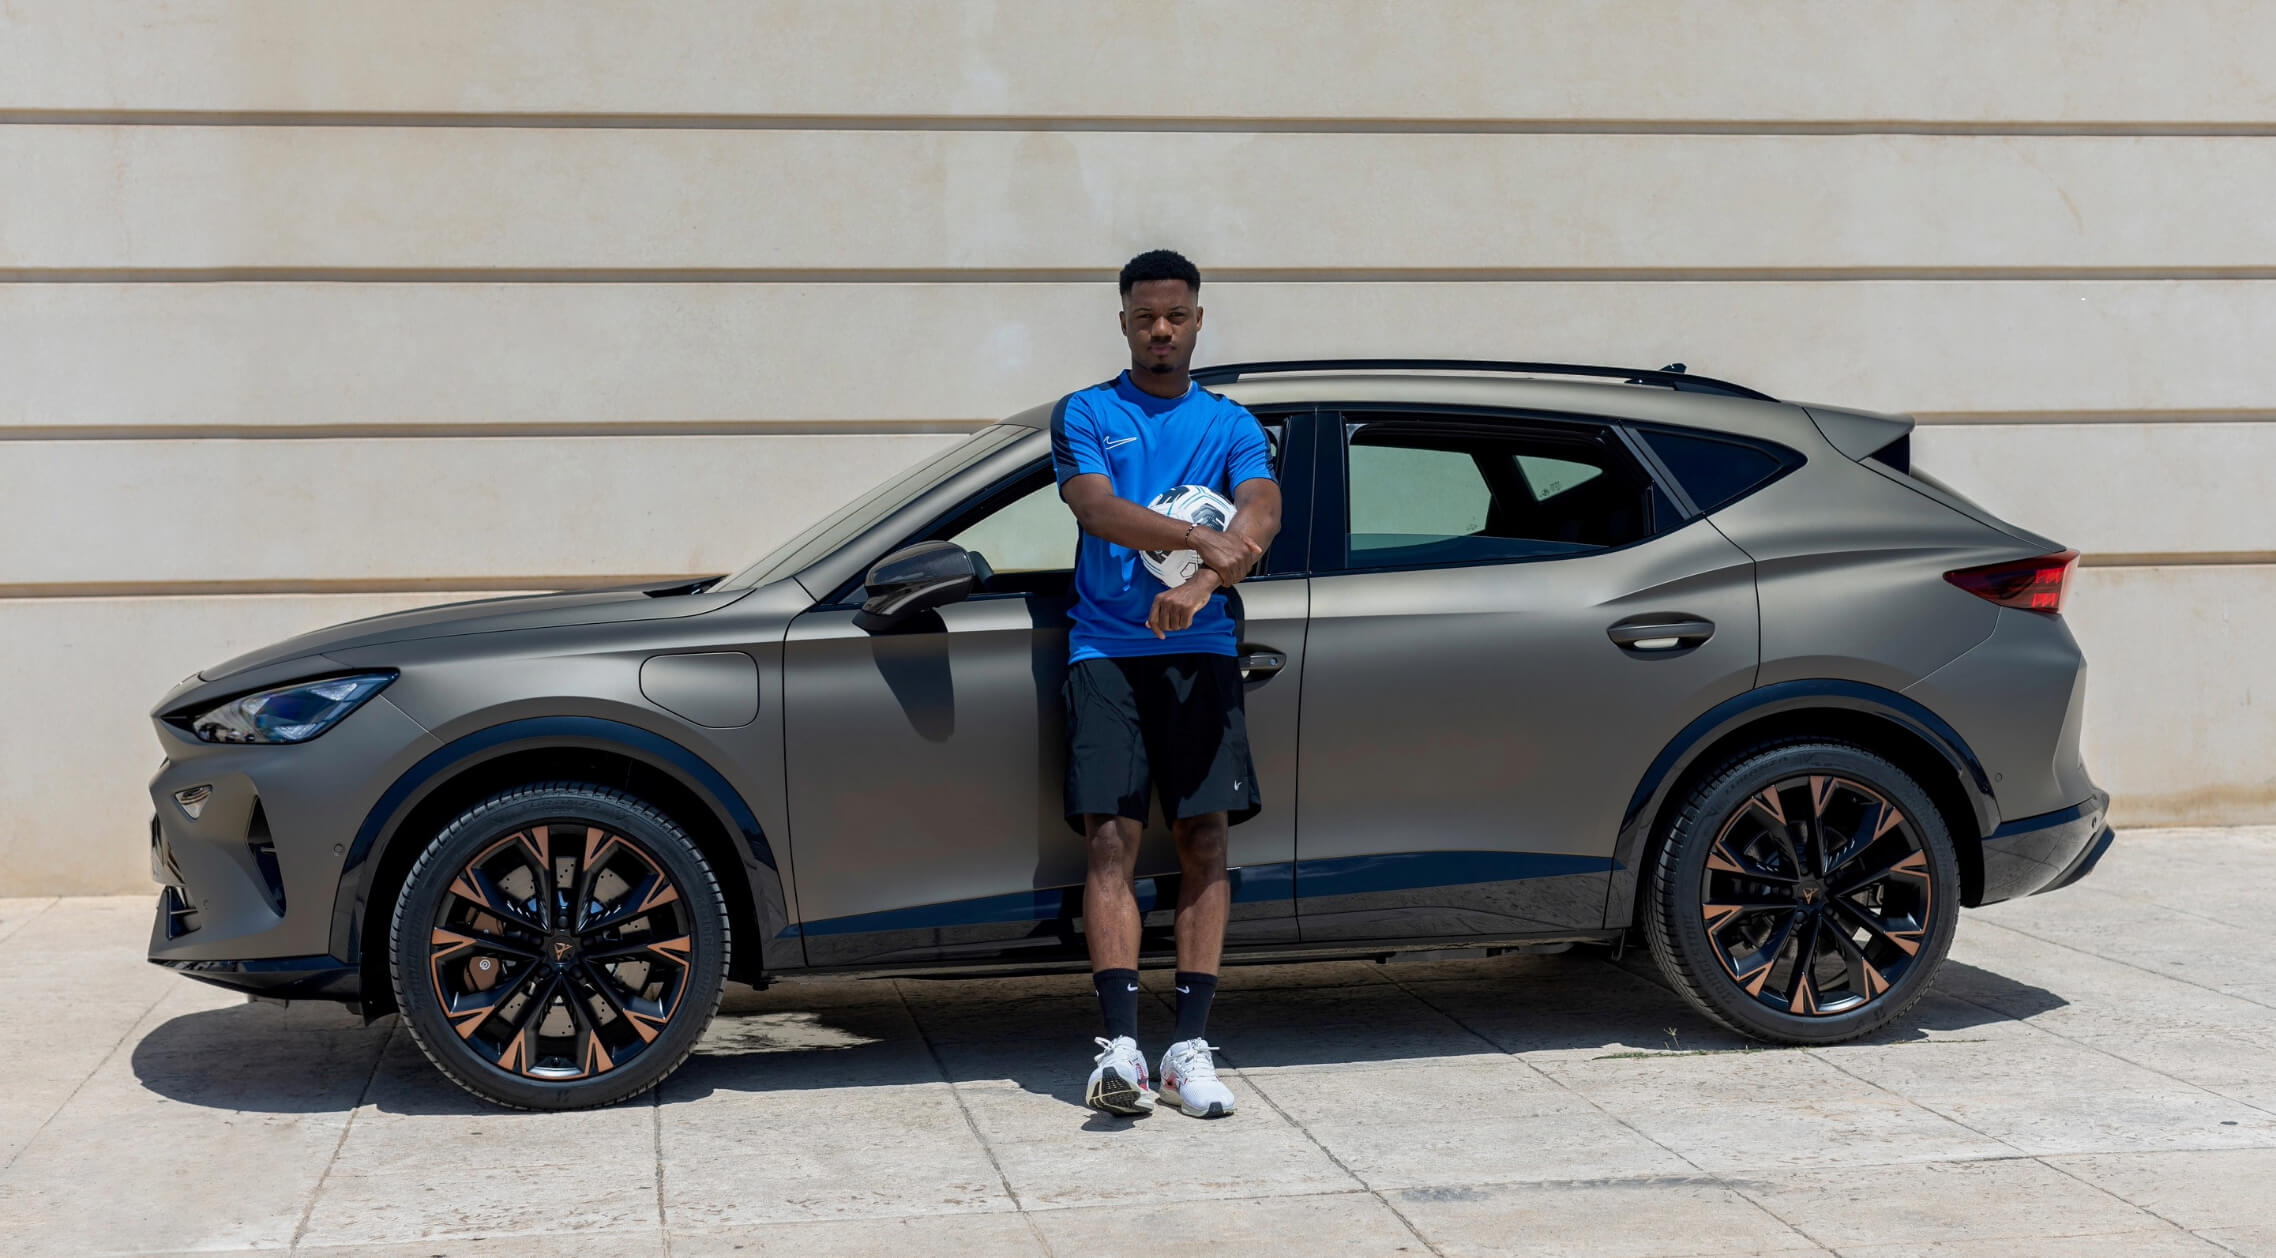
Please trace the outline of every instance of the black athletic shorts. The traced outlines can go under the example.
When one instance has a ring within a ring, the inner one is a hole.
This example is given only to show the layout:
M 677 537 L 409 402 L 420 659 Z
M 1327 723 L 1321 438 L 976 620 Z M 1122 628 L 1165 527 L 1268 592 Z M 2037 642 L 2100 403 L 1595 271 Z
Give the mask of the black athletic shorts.
M 1236 824 L 1256 814 L 1262 806 L 1247 739 L 1241 675 L 1234 657 L 1209 654 L 1179 654 L 1116 659 L 1088 659 L 1071 665 L 1064 688 L 1068 738 L 1064 809 L 1071 825 L 1081 829 L 1084 814 L 1115 815 L 1146 822 L 1150 795 L 1159 790 L 1164 816 L 1172 821 L 1224 810 Z

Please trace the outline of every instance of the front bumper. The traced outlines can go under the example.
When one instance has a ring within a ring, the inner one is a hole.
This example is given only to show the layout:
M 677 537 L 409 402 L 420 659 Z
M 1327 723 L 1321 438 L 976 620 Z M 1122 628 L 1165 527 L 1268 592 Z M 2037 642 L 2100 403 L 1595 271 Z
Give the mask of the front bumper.
M 150 862 L 153 877 L 161 886 L 148 948 L 151 963 L 210 982 L 263 994 L 352 998 L 357 956 L 340 894 L 347 853 L 359 826 L 383 788 L 436 742 L 381 694 L 317 739 L 289 746 L 201 744 L 162 721 L 154 722 L 167 759 L 151 782 Z M 205 792 L 195 816 L 176 796 L 185 790 Z
M 2089 799 L 2070 808 L 2004 823 L 1982 841 L 1983 887 L 1978 904 L 1990 904 L 2065 887 L 2090 873 L 2114 840 L 2114 832 L 2105 823 L 2109 796 L 2099 789 Z

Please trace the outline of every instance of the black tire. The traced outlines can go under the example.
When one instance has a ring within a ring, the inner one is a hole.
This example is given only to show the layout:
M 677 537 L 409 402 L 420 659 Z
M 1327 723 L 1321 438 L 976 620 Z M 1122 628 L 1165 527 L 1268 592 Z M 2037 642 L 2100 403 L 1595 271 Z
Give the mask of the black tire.
M 1863 1036 L 1899 1017 L 1923 994 L 1949 949 L 1960 906 L 1959 866 L 1945 822 L 1925 790 L 1892 762 L 1855 745 L 1812 739 L 1771 743 L 1741 754 L 1697 782 L 1682 796 L 1650 863 L 1644 918 L 1652 954 L 1673 988 L 1704 1015 L 1743 1036 L 1786 1044 L 1823 1045 Z M 1805 947 L 1813 958 L 1806 968 L 1798 962 Z
M 493 1103 L 522 1109 L 565 1110 L 612 1104 L 654 1087 L 681 1065 L 717 1009 L 728 967 L 730 936 L 727 908 L 714 874 L 690 835 L 662 811 L 624 792 L 578 782 L 552 782 L 512 789 L 472 805 L 440 830 L 411 869 L 395 907 L 390 930 L 391 979 L 403 1021 L 428 1059 L 455 1083 Z

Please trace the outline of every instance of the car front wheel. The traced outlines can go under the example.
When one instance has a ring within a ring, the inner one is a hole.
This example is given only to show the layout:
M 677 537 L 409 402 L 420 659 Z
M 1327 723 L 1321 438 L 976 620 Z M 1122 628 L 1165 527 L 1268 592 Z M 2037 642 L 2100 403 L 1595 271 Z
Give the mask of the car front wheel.
M 713 873 L 687 832 L 659 810 L 624 792 L 564 781 L 509 790 L 470 807 L 439 831 L 407 876 L 391 922 L 392 981 L 404 1021 L 431 1062 L 465 1089 L 499 1104 L 530 1109 L 574 1109 L 617 1102 L 658 1084 L 685 1059 L 718 1005 L 728 965 L 729 929 L 724 900 Z
M 1652 953 L 1673 987 L 1702 1013 L 1744 1036 L 1793 1044 L 1828 1044 L 1866 1034 L 1897 1018 L 1922 995 L 1950 946 L 1959 907 L 1959 867 L 1945 824 L 1923 787 L 1888 760 L 1854 745 L 1815 740 L 1772 744 L 1742 756 L 1690 787 L 1652 862 L 1644 915 Z

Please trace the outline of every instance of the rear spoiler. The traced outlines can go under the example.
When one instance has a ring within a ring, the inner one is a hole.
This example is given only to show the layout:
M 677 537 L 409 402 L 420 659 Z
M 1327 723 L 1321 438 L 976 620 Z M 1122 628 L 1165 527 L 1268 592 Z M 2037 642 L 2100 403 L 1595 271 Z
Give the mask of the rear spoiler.
M 1909 471 L 1909 435 L 1917 422 L 1909 415 L 1868 412 L 1812 405 L 1803 408 L 1828 442 L 1843 454 L 1859 462 L 1878 454 L 1886 462 L 1902 471 Z

